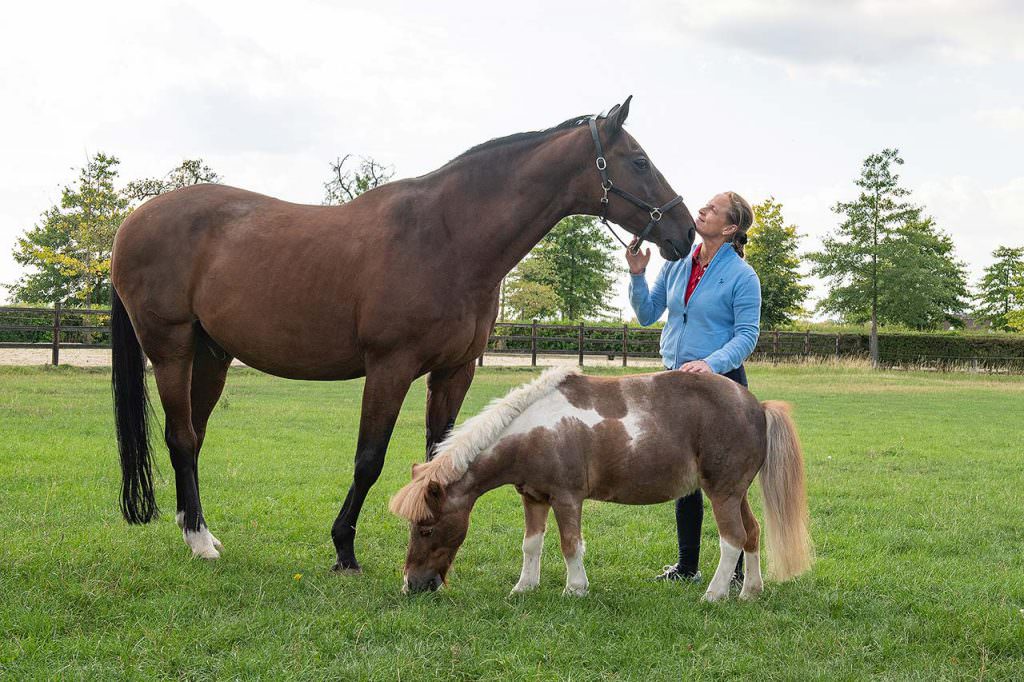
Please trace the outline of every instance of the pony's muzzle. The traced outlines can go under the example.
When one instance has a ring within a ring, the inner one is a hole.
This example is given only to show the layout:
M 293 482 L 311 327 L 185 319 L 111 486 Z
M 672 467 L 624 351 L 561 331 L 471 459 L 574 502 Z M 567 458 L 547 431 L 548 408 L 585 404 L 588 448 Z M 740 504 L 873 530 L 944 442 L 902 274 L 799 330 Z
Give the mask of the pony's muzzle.
M 443 584 L 443 579 L 438 573 L 431 577 L 419 578 L 415 577 L 411 578 L 406 574 L 402 591 L 405 594 L 415 594 L 429 591 L 432 592 L 437 591 Z

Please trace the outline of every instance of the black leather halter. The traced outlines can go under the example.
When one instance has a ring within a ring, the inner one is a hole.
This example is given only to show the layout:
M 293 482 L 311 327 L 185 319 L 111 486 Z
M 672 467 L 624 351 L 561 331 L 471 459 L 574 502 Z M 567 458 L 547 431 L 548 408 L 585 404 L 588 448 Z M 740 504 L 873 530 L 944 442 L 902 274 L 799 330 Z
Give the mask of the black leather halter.
M 596 164 L 601 177 L 601 186 L 604 194 L 600 200 L 603 206 L 600 219 L 620 243 L 636 255 L 642 243 L 648 236 L 656 224 L 660 221 L 664 214 L 683 201 L 682 197 L 678 196 L 659 208 L 614 185 L 607 173 L 607 163 L 598 132 L 597 123 L 598 115 L 590 116 L 589 123 L 590 131 L 596 148 L 597 154 Z M 622 240 L 607 221 L 607 214 L 609 202 L 608 196 L 609 192 L 617 195 L 630 202 L 639 208 L 649 213 L 650 221 L 647 225 L 637 236 L 635 246 L 631 247 Z

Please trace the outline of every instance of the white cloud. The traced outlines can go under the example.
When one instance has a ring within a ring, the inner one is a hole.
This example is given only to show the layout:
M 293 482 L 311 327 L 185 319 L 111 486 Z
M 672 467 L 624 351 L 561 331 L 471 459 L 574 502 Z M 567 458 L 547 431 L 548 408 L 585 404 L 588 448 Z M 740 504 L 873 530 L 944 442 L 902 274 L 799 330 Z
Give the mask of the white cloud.
M 1024 130 L 1024 107 L 1009 107 L 981 109 L 975 113 L 975 117 L 978 121 L 1001 130 L 1014 131 Z

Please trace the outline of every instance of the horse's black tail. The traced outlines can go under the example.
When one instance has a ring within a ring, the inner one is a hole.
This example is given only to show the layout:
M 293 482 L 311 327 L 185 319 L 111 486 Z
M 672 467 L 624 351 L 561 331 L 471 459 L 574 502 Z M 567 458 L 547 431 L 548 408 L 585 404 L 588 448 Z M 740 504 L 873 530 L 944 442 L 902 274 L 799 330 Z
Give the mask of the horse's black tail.
M 157 516 L 158 510 L 154 494 L 148 422 L 149 405 L 145 376 L 146 359 L 128 314 L 116 291 L 112 289 L 111 331 L 112 335 L 112 388 L 116 429 L 122 473 L 122 485 L 120 507 L 124 518 L 131 524 L 146 524 Z

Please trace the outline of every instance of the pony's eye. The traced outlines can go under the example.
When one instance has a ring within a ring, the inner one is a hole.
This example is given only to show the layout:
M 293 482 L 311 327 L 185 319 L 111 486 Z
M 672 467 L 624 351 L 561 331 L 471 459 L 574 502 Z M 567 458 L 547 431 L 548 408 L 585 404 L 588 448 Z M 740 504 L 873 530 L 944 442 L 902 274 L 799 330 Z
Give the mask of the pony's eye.
M 419 533 L 422 537 L 426 537 L 432 534 L 434 529 L 431 527 L 424 528 L 420 528 Z
M 634 160 L 633 163 L 636 168 L 641 171 L 645 171 L 649 169 L 649 161 L 645 158 L 641 157 Z

